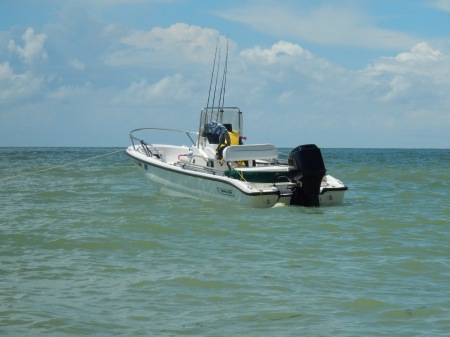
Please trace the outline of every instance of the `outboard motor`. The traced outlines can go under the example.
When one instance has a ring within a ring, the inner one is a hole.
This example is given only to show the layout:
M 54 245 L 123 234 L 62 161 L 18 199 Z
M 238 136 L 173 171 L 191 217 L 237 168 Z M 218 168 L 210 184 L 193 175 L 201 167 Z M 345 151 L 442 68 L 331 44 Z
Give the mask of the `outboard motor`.
M 294 166 L 298 171 L 298 175 L 292 180 L 297 183 L 294 188 L 290 203 L 292 205 L 320 207 L 319 196 L 321 182 L 326 172 L 326 171 L 320 149 L 315 144 L 310 144 L 306 145 L 301 145 L 292 150 L 289 156 L 288 162 L 290 166 Z

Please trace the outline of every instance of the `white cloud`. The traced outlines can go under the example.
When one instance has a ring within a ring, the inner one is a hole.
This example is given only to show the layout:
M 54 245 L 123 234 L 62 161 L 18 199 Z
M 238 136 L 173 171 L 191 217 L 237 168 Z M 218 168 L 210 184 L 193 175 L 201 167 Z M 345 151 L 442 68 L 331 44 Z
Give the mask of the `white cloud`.
M 47 34 L 36 34 L 33 28 L 27 28 L 25 32 L 22 37 L 22 39 L 24 42 L 24 46 L 22 47 L 16 44 L 15 40 L 10 39 L 8 46 L 9 51 L 17 53 L 22 60 L 27 63 L 31 63 L 34 59 L 38 58 L 47 59 L 47 53 L 44 47 L 45 40 L 47 39 Z
M 431 2 L 430 0 L 430 5 L 435 8 L 445 11 L 450 12 L 450 0 L 432 0 Z
M 240 56 L 249 67 L 268 66 L 274 69 L 277 68 L 283 68 L 290 72 L 294 71 L 312 76 L 320 76 L 319 73 L 323 70 L 328 70 L 332 68 L 331 63 L 325 59 L 320 58 L 314 55 L 309 51 L 294 43 L 284 41 L 280 41 L 265 49 L 258 46 L 241 51 Z
M 244 69 L 237 78 L 241 85 L 249 88 L 244 98 L 247 102 L 255 102 L 259 100 L 269 101 L 271 96 L 274 101 L 284 104 L 299 104 L 299 100 L 311 98 L 316 95 L 320 95 L 326 92 L 330 93 L 330 86 L 335 82 L 335 77 L 341 77 L 342 69 L 333 65 L 326 60 L 316 56 L 309 51 L 296 44 L 284 41 L 280 41 L 267 48 L 256 47 L 243 50 L 240 54 Z
M 13 70 L 8 62 L 3 62 L 5 63 L 0 63 L 0 103 L 5 103 L 19 100 L 29 96 L 37 92 L 41 87 L 43 83 L 43 79 L 38 76 L 33 76 L 30 72 L 26 72 L 21 74 L 16 74 Z
M 281 104 L 291 102 L 294 98 L 294 91 L 292 90 L 289 90 L 282 92 L 278 100 Z
M 182 101 L 187 101 L 191 98 L 193 94 L 191 90 L 193 84 L 185 80 L 181 74 L 176 74 L 172 76 L 166 76 L 154 84 L 150 84 L 144 79 L 137 83 L 132 83 L 125 92 L 117 97 L 114 102 L 119 103 L 138 104 L 146 104 L 151 103 L 155 104 L 163 102 Z
M 324 134 L 336 135 L 336 146 L 372 146 L 376 143 L 380 146 L 401 146 L 402 135 L 428 133 L 431 128 L 442 130 L 450 127 L 450 100 L 448 96 L 450 89 L 450 60 L 449 56 L 425 43 L 419 43 L 407 52 L 402 52 L 392 57 L 381 57 L 367 67 L 359 71 L 346 70 L 316 56 L 309 51 L 296 44 L 281 41 L 268 48 L 256 47 L 242 51 L 240 55 L 245 67 L 228 82 L 238 85 L 239 91 L 233 89 L 232 101 L 236 100 L 244 111 L 253 111 L 247 118 L 247 123 L 258 123 L 257 133 L 267 131 L 266 135 L 270 135 L 273 124 L 283 125 L 283 137 L 291 137 L 296 134 L 300 134 L 311 141 L 320 143 Z M 364 135 L 364 145 L 359 141 L 353 145 L 340 139 L 344 130 L 347 138 L 355 140 Z M 272 142 L 285 144 L 293 142 L 280 137 Z M 397 139 L 399 143 L 391 143 Z
M 243 28 L 242 38 L 235 25 L 231 30 L 240 43 L 240 54 L 235 42 L 231 40 L 226 97 L 226 104 L 240 107 L 245 113 L 245 130 L 250 142 L 271 142 L 278 146 L 296 145 L 297 141 L 316 142 L 321 146 L 406 146 L 423 145 L 415 141 L 396 144 L 407 133 L 414 136 L 435 133 L 446 136 L 450 125 L 450 73 L 449 56 L 444 45 L 437 47 L 434 40 L 420 43 L 411 35 L 380 28 L 378 19 L 364 12 L 362 3 L 351 0 L 338 5 L 331 1 L 318 6 L 312 1 L 253 1 L 249 5 L 235 5 L 234 9 L 223 12 L 223 17 L 247 25 L 264 34 L 255 36 L 260 46 L 244 44 L 252 32 Z M 108 139 L 120 143 L 130 128 L 149 123 L 165 126 L 174 123 L 190 129 L 197 127 L 197 113 L 206 102 L 215 48 L 220 33 L 203 22 L 196 25 L 181 23 L 145 29 L 135 27 L 151 27 L 147 21 L 136 22 L 107 19 L 116 16 L 111 12 L 99 10 L 103 6 L 125 5 L 125 0 L 96 0 L 92 2 L 81 0 L 81 10 L 65 9 L 63 15 L 44 26 L 46 34 L 38 34 L 36 28 L 28 28 L 21 38 L 10 39 L 13 31 L 0 37 L 0 100 L 2 121 L 10 117 L 11 124 L 0 123 L 2 134 L 21 125 L 14 117 L 19 110 L 28 121 L 34 116 L 42 135 L 48 136 L 48 144 L 60 141 L 47 130 L 57 129 L 60 124 L 73 131 L 73 144 L 77 144 L 82 133 L 85 144 L 95 145 L 97 131 L 108 122 Z M 331 49 L 352 62 L 357 59 L 359 71 L 345 69 L 320 56 L 324 49 Z M 376 57 L 382 52 L 363 51 L 375 59 L 367 66 L 366 55 L 358 54 L 344 46 L 371 48 L 391 48 L 396 51 L 388 57 Z M 343 48 L 318 48 L 312 52 L 298 41 L 311 41 L 318 44 Z M 44 125 L 36 111 L 49 111 L 49 117 Z M 27 133 L 23 132 L 21 137 L 11 138 L 8 142 L 25 142 Z M 448 142 L 436 140 L 434 144 L 449 144 Z M 49 62 L 33 63 L 49 57 Z M 70 2 L 76 9 L 80 2 Z M 53 48 L 47 52 L 46 43 Z
M 46 98 L 53 100 L 58 100 L 60 101 L 76 99 L 85 99 L 89 97 L 98 90 L 92 84 L 88 82 L 81 86 L 77 86 L 63 85 L 58 87 L 47 93 Z
M 281 62 L 285 60 L 289 61 L 297 58 L 312 59 L 313 57 L 312 53 L 304 49 L 297 44 L 292 43 L 283 41 L 280 41 L 272 46 L 270 49 L 263 49 L 258 46 L 250 49 L 246 49 L 241 52 L 241 56 L 246 59 L 252 62 L 257 62 L 261 64 L 273 64 Z
M 410 52 L 404 52 L 399 54 L 396 58 L 398 61 L 405 62 L 418 62 L 437 61 L 443 58 L 443 54 L 438 50 L 434 50 L 425 42 L 421 42 L 413 47 Z
M 325 45 L 335 45 L 369 48 L 373 49 L 378 48 L 392 49 L 407 48 L 418 42 L 416 38 L 408 34 L 378 27 L 376 19 L 352 6 L 347 6 L 341 3 L 337 5 L 331 4 L 323 4 L 317 7 L 309 8 L 302 3 L 296 3 L 297 5 L 281 3 L 277 1 L 267 1 L 263 3 L 255 2 L 250 5 L 237 7 L 227 11 L 217 13 L 217 15 L 226 19 L 250 26 L 254 29 L 279 38 L 288 39 L 298 39 Z
M 148 66 L 157 65 L 161 63 L 168 64 L 193 62 L 210 64 L 212 58 L 219 34 L 215 29 L 205 29 L 198 26 L 181 23 L 176 23 L 167 28 L 156 27 L 148 31 L 135 31 L 128 33 L 119 40 L 122 44 L 119 50 L 112 53 L 106 58 L 106 62 L 110 65 L 131 65 Z
M 80 70 L 85 70 L 86 66 L 82 62 L 77 59 L 73 59 L 69 61 L 69 65 L 75 69 Z
M 384 86 L 386 91 L 382 97 L 383 100 L 402 99 L 408 99 L 412 102 L 416 102 L 420 98 L 430 100 L 437 97 L 445 98 L 450 87 L 450 57 L 437 50 L 432 49 L 427 43 L 423 42 L 413 47 L 409 52 L 403 52 L 394 57 L 382 57 L 361 72 L 374 79 Z

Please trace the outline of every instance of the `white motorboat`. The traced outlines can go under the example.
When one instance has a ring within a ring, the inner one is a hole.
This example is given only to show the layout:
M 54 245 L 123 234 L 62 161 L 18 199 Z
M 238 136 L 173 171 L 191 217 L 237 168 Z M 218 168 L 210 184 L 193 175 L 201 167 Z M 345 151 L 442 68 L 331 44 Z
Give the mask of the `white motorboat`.
M 130 134 L 131 144 L 126 151 L 140 169 L 159 191 L 165 194 L 177 197 L 187 197 L 226 203 L 230 203 L 252 207 L 272 207 L 278 203 L 289 205 L 313 206 L 342 204 L 347 187 L 339 180 L 327 174 L 320 149 L 312 144 L 298 146 L 283 160 L 276 147 L 270 144 L 260 144 L 244 145 L 242 133 L 243 127 L 243 113 L 236 107 L 228 108 L 220 107 L 218 108 L 206 108 L 201 111 L 199 132 L 154 128 L 144 128 L 133 130 Z M 187 134 L 191 146 L 159 144 L 142 135 L 151 133 L 156 137 L 158 131 Z
M 131 131 L 130 136 L 131 143 L 126 152 L 145 175 L 161 193 L 177 197 L 186 197 L 258 208 L 268 208 L 278 204 L 307 206 L 334 205 L 342 203 L 347 187 L 339 180 L 327 174 L 320 149 L 314 144 L 300 145 L 283 157 L 275 146 L 268 144 L 244 144 L 243 127 L 243 114 L 238 107 L 224 107 L 223 102 L 226 67 L 225 63 L 219 106 L 208 106 L 201 111 L 198 132 L 156 128 L 142 128 Z M 189 145 L 169 145 L 161 144 L 156 137 L 160 131 L 186 134 Z

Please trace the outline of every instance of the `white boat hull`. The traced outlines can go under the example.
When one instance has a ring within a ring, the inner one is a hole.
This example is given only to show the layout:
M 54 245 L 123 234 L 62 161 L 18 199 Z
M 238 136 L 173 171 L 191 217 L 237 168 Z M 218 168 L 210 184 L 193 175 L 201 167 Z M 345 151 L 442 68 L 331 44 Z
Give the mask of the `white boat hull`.
M 128 148 L 127 153 L 133 159 L 143 173 L 153 184 L 156 189 L 163 194 L 178 197 L 184 197 L 223 203 L 231 203 L 244 206 L 262 208 L 273 207 L 279 199 L 279 193 L 277 188 L 273 187 L 259 189 L 255 186 L 224 176 L 216 176 L 201 172 L 189 171 L 173 164 L 164 163 L 157 159 L 146 157 L 132 149 Z
M 281 190 L 272 184 L 262 184 L 243 181 L 222 175 L 217 175 L 185 168 L 183 165 L 178 165 L 174 163 L 164 162 L 155 157 L 149 157 L 131 145 L 127 150 L 127 154 L 132 158 L 141 171 L 160 193 L 171 196 L 178 197 L 183 197 L 255 208 L 269 208 L 275 206 L 277 203 L 290 204 L 290 196 L 279 192 Z M 342 203 L 345 190 L 330 186 L 330 182 L 336 184 L 340 182 L 332 177 L 326 175 L 325 181 L 329 181 L 329 183 L 323 183 L 322 191 L 319 197 L 320 205 L 333 205 Z M 166 152 L 173 151 L 180 153 L 186 152 L 188 148 L 182 147 L 173 147 L 165 148 Z

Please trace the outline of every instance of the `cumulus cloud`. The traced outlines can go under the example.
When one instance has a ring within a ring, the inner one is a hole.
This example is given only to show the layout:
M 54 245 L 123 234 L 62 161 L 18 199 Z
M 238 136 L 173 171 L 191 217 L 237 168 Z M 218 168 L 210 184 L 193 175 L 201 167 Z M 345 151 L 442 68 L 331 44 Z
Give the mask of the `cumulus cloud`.
M 199 63 L 210 63 L 213 55 L 219 33 L 213 29 L 207 29 L 192 25 L 188 25 L 184 23 L 176 23 L 167 28 L 156 27 L 148 31 L 135 31 L 128 33 L 120 39 L 122 46 L 106 58 L 107 63 L 111 65 L 131 65 L 150 66 L 164 62 L 165 64 L 176 63 L 194 62 Z
M 273 123 L 281 124 L 286 135 L 300 133 L 308 136 L 313 142 L 318 135 L 310 130 L 317 130 L 318 125 L 323 132 L 329 130 L 345 130 L 350 137 L 355 137 L 359 133 L 363 134 L 369 145 L 381 136 L 377 133 L 395 133 L 397 138 L 404 134 L 429 128 L 450 127 L 450 101 L 447 96 L 450 85 L 450 57 L 426 43 L 418 43 L 409 50 L 390 57 L 381 57 L 368 66 L 358 71 L 344 69 L 316 56 L 311 52 L 294 43 L 280 41 L 267 48 L 256 47 L 243 50 L 240 55 L 245 67 L 236 80 L 240 88 L 249 88 L 232 96 L 242 104 L 248 104 L 245 110 L 252 109 L 252 115 L 248 117 L 258 123 L 259 129 L 268 131 Z
M 14 40 L 10 39 L 8 46 L 9 51 L 17 53 L 22 60 L 27 63 L 31 63 L 35 58 L 47 59 L 47 53 L 44 47 L 44 44 L 47 38 L 47 34 L 37 34 L 33 28 L 27 28 L 25 32 L 22 37 L 24 44 L 23 46 L 18 45 Z
M 443 54 L 438 50 L 433 50 L 426 42 L 422 42 L 413 47 L 410 52 L 404 52 L 399 54 L 396 59 L 402 62 L 417 62 L 438 61 L 443 59 Z
M 245 44 L 247 36 L 239 37 L 240 52 L 236 54 L 237 44 L 231 39 L 226 96 L 227 104 L 240 107 L 245 113 L 246 131 L 252 142 L 271 142 L 277 145 L 295 145 L 298 138 L 327 146 L 397 146 L 395 142 L 384 141 L 389 132 L 396 135 L 391 140 L 400 139 L 402 134 L 432 128 L 445 135 L 450 124 L 450 102 L 448 98 L 450 73 L 449 56 L 442 44 L 438 49 L 434 41 L 420 42 L 412 36 L 380 27 L 378 19 L 363 12 L 360 2 L 352 1 L 336 6 L 331 0 L 318 5 L 314 2 L 278 1 L 266 0 L 246 2 L 221 12 L 219 16 L 250 26 L 267 36 L 257 36 L 259 45 Z M 0 115 L 13 116 L 19 109 L 30 116 L 36 115 L 36 103 L 42 111 L 50 109 L 62 124 L 66 123 L 68 114 L 80 125 L 73 142 L 88 124 L 94 129 L 106 122 L 111 123 L 111 139 L 117 139 L 117 134 L 128 132 L 128 126 L 137 127 L 158 117 L 163 125 L 174 122 L 196 126 L 195 112 L 206 102 L 214 54 L 218 37 L 224 39 L 216 29 L 181 23 L 144 30 L 116 21 L 104 21 L 111 13 L 96 16 L 88 0 L 82 0 L 82 10 L 74 11 L 79 2 L 64 10 L 63 15 L 45 26 L 45 33 L 39 34 L 35 28 L 28 28 L 21 38 L 11 39 L 7 32 L 0 42 L 4 49 L 0 57 L 0 103 L 7 103 L 12 109 L 0 109 Z M 375 48 L 370 65 L 364 60 L 350 70 L 334 64 L 331 60 L 320 57 L 321 47 L 315 50 L 318 44 L 343 48 L 333 49 L 351 61 L 361 58 L 347 54 L 356 51 L 345 46 Z M 122 5 L 122 0 L 96 0 L 92 6 Z M 380 48 L 392 49 L 391 56 L 379 57 L 375 55 L 389 55 Z M 37 67 L 34 61 L 51 58 L 50 62 L 41 62 Z M 445 9 L 443 1 L 434 1 L 441 9 Z M 47 55 L 46 40 L 53 51 Z M 96 117 L 96 124 L 85 122 Z M 15 128 L 4 125 L 2 131 Z M 274 124 L 283 126 L 274 131 Z M 299 41 L 311 41 L 308 45 Z
M 26 72 L 21 74 L 15 74 L 8 61 L 0 64 L 0 103 L 5 103 L 24 98 L 29 96 L 37 92 L 40 88 L 43 83 L 42 77 L 37 76 L 33 76 L 30 72 Z
M 258 46 L 253 48 L 244 50 L 241 52 L 241 56 L 251 61 L 254 61 L 263 64 L 272 64 L 280 62 L 283 62 L 283 60 L 290 60 L 298 58 L 310 59 L 314 58 L 313 57 L 312 53 L 304 49 L 297 44 L 292 43 L 284 41 L 280 41 L 276 43 L 269 49 L 264 49 Z
M 132 104 L 145 104 L 176 100 L 177 101 L 187 101 L 192 95 L 192 83 L 185 80 L 181 74 L 176 74 L 172 76 L 167 76 L 155 83 L 149 84 L 144 78 L 139 82 L 134 82 L 120 95 L 114 100 L 116 102 Z
M 241 51 L 240 55 L 243 61 L 250 67 L 264 66 L 268 66 L 272 68 L 284 68 L 290 72 L 294 71 L 312 76 L 318 76 L 318 71 L 325 70 L 329 70 L 333 68 L 332 64 L 327 60 L 316 56 L 309 51 L 297 44 L 285 41 L 278 41 L 269 48 L 262 48 L 258 46 Z
M 430 73 L 430 69 L 436 76 L 441 70 L 447 71 L 446 66 L 449 60 L 448 56 L 445 56 L 441 51 L 432 49 L 429 44 L 425 42 L 421 42 L 416 45 L 409 51 L 400 53 L 394 57 L 381 57 L 374 65 L 368 68 L 377 71 L 388 71 L 397 72 L 419 73 L 423 74 Z M 439 72 L 436 72 L 436 66 L 439 66 Z
M 362 74 L 376 79 L 379 83 L 383 83 L 386 91 L 381 98 L 385 100 L 390 100 L 403 97 L 405 100 L 408 96 L 411 102 L 416 102 L 420 98 L 436 99 L 437 95 L 443 98 L 447 96 L 446 92 L 450 86 L 450 56 L 443 54 L 441 51 L 431 48 L 427 43 L 423 42 L 416 45 L 408 52 L 404 52 L 400 53 L 394 57 L 382 57 L 362 71 Z
M 333 65 L 325 59 L 315 56 L 314 54 L 297 44 L 285 41 L 278 41 L 268 48 L 263 48 L 258 46 L 246 49 L 241 51 L 240 55 L 245 71 L 238 79 L 241 82 L 245 80 L 241 77 L 247 78 L 246 83 L 240 83 L 252 89 L 246 92 L 245 99 L 248 101 L 267 100 L 271 97 L 276 101 L 285 104 L 299 104 L 300 100 L 309 97 L 309 99 L 316 95 L 323 95 L 324 92 L 329 92 L 330 87 L 335 83 L 335 79 L 343 71 L 340 67 Z
M 22 36 L 23 45 L 16 43 L 13 39 L 9 39 L 7 46 L 10 56 L 17 55 L 23 63 L 20 65 L 21 71 L 17 72 L 12 65 L 14 62 L 11 63 L 8 61 L 0 63 L 0 103 L 9 103 L 31 97 L 40 91 L 46 83 L 44 74 L 35 73 L 31 70 L 31 66 L 37 59 L 46 59 L 48 56 L 44 44 L 47 38 L 47 34 L 37 34 L 34 28 L 30 27 L 25 30 Z

